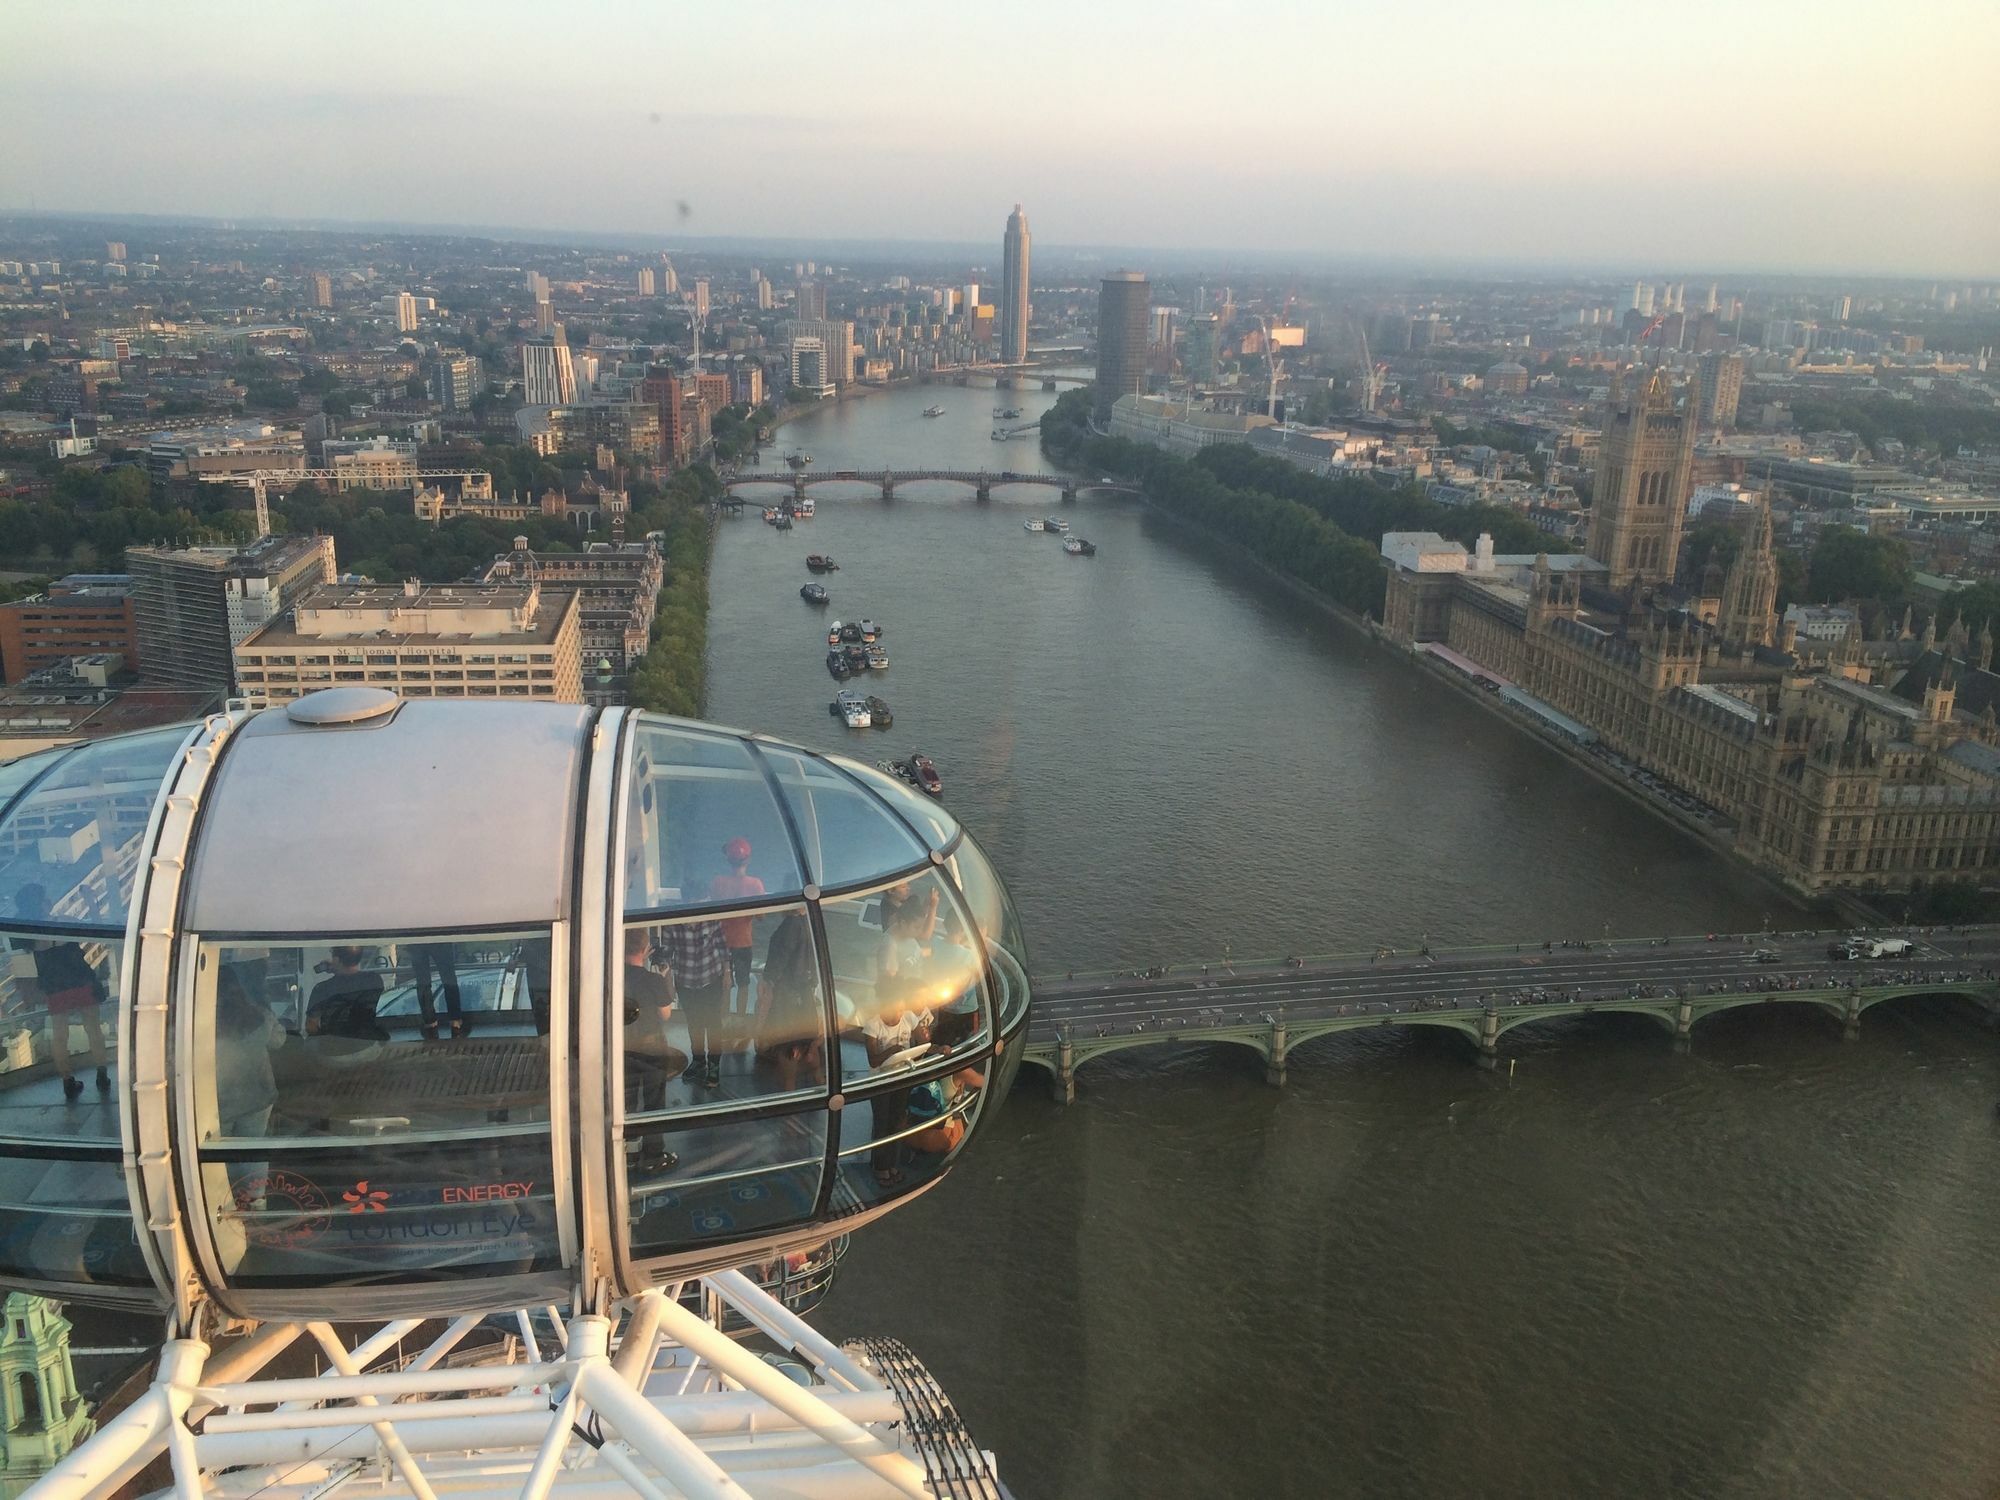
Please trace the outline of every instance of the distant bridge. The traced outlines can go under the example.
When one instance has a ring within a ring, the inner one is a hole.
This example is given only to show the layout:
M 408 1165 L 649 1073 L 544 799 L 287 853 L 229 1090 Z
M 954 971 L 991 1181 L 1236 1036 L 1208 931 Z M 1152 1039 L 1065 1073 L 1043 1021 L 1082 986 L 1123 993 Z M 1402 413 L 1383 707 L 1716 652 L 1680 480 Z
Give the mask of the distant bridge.
M 795 501 L 804 498 L 810 488 L 827 482 L 864 483 L 878 488 L 884 501 L 894 500 L 898 485 L 924 481 L 940 481 L 972 486 L 977 500 L 990 502 L 994 488 L 1025 485 L 1057 490 L 1063 502 L 1074 501 L 1081 491 L 1104 491 L 1135 495 L 1142 493 L 1135 487 L 1117 483 L 1080 481 L 1069 475 L 1047 473 L 956 469 L 800 470 L 785 474 L 739 473 L 727 479 L 725 507 L 738 510 L 748 500 L 739 492 L 757 485 L 784 487 Z
M 1260 966 L 1183 966 L 1142 976 L 1039 984 L 1024 1062 L 1048 1071 L 1063 1102 L 1074 1101 L 1076 1069 L 1093 1059 L 1136 1048 L 1207 1043 L 1248 1049 L 1264 1062 L 1268 1081 L 1282 1084 L 1293 1048 L 1335 1033 L 1394 1027 L 1437 1027 L 1467 1037 L 1482 1068 L 1495 1066 L 1501 1037 L 1526 1024 L 1582 1014 L 1635 1014 L 1656 1023 L 1685 1049 L 1696 1023 L 1725 1012 L 1782 1004 L 1812 1007 L 1837 1020 L 1851 1040 L 1865 1011 L 1886 1001 L 1924 995 L 1972 997 L 2000 1014 L 2000 932 L 1980 928 L 1939 936 L 1912 935 L 1913 954 L 1895 959 L 1834 963 L 1825 950 L 1835 934 L 1592 943 L 1587 947 L 1492 948 Z
M 970 366 L 943 366 L 918 373 L 918 383 L 946 383 L 963 386 L 991 381 L 997 388 L 1027 388 L 1038 383 L 1043 390 L 1054 390 L 1061 386 L 1088 386 L 1094 383 L 1094 376 L 1069 373 L 1057 373 L 1034 366 L 1009 366 L 974 365 Z

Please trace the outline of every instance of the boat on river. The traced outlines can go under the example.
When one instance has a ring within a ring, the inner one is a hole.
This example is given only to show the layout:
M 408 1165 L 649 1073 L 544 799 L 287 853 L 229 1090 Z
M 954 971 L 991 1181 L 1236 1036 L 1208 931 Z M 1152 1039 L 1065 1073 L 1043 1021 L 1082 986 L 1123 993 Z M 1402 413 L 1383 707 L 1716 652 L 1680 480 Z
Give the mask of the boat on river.
M 794 512 L 798 519 L 812 519 L 816 513 L 816 503 L 811 497 L 803 497 L 795 503 Z
M 855 729 L 870 727 L 873 718 L 868 700 L 865 696 L 853 691 L 841 691 L 829 706 L 829 712 L 842 718 L 848 728 Z
M 862 641 L 862 630 L 860 624 L 853 622 L 845 622 L 839 628 L 839 639 L 842 643 L 857 644 Z
M 1069 523 L 1059 518 L 1050 517 L 1044 519 L 1043 528 L 1047 532 L 1066 535 L 1070 531 Z
M 830 555 L 809 554 L 804 561 L 810 572 L 823 573 L 834 571 L 838 569 L 838 565 Z
M 842 622 L 835 620 L 829 624 L 827 637 L 828 645 L 836 647 L 841 643 L 844 626 Z
M 1039 519 L 1029 519 L 1023 523 L 1025 531 L 1034 532 L 1041 532 L 1045 530 L 1045 523 Z
M 844 652 L 835 648 L 827 653 L 826 664 L 831 675 L 837 680 L 844 680 L 851 675 Z
M 799 593 L 804 602 L 817 606 L 826 606 L 830 601 L 830 597 L 825 587 L 817 583 L 807 583 L 800 588 Z
M 858 623 L 862 642 L 873 643 L 881 633 L 879 628 L 873 620 L 865 618 Z
M 945 408 L 941 405 L 934 405 L 925 409 L 921 414 L 926 418 L 936 418 L 945 415 Z
M 907 768 L 907 778 L 920 789 L 933 796 L 941 796 L 943 789 L 942 779 L 932 761 L 920 752 L 913 752 L 904 764 Z
M 879 696 L 869 695 L 866 700 L 870 713 L 873 727 L 886 729 L 893 725 L 893 715 L 887 702 Z
M 1064 540 L 1063 547 L 1065 552 L 1071 555 L 1086 556 L 1094 556 L 1097 550 L 1094 544 L 1086 539 L 1079 537 L 1069 537 Z
M 889 658 L 885 649 L 878 645 L 872 645 L 867 648 L 867 664 L 871 669 L 880 670 L 887 669 L 890 664 Z

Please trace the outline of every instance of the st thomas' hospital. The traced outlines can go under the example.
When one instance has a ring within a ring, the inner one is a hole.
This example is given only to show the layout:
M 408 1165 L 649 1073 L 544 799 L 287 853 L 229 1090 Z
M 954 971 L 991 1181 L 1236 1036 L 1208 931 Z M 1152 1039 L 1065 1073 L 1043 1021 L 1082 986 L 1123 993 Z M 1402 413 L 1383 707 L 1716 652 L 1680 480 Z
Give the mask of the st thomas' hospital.
M 1892 640 L 1820 639 L 1777 617 L 1778 571 L 1769 510 L 1759 506 L 1735 561 L 1681 587 L 1673 581 L 1687 512 L 1699 406 L 1698 390 L 1658 373 L 1612 393 L 1586 555 L 1495 555 L 1487 538 L 1472 552 L 1430 531 L 1385 534 L 1386 632 L 1485 689 L 1585 755 L 1614 755 L 1706 804 L 1703 820 L 1741 855 L 1798 888 L 1896 891 L 1946 879 L 1984 879 L 2000 859 L 2000 684 L 1988 625 L 1973 636 L 1962 620 L 1943 639 L 1905 627 Z

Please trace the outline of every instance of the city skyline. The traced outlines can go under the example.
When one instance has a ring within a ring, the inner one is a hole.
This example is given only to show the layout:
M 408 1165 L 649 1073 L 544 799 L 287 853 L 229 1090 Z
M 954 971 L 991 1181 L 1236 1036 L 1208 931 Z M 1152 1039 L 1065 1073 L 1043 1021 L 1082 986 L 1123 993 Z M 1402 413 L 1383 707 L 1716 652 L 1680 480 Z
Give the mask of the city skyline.
M 1416 16 L 1371 4 L 1329 18 L 1299 7 L 1263 12 L 1259 29 L 1196 33 L 1119 3 L 1019 27 L 941 68 L 885 77 L 880 31 L 818 7 L 778 5 L 725 33 L 720 16 L 688 15 L 665 37 L 624 4 L 568 15 L 556 30 L 527 8 L 343 9 L 338 27 L 316 6 L 208 5 L 197 15 L 133 11 L 121 18 L 122 43 L 148 66 L 121 81 L 118 110 L 79 109 L 63 63 L 102 50 L 102 35 L 84 17 L 55 10 L 21 17 L 0 74 L 18 154 L 0 209 L 512 226 L 531 230 L 714 238 L 989 240 L 995 204 L 1031 204 L 1043 244 L 1480 264 L 1684 264 L 1952 276 L 1992 274 L 2000 260 L 2000 106 L 1979 76 L 2000 31 L 1991 11 L 1948 0 L 1898 8 L 1860 0 L 1836 8 L 1683 6 L 1670 29 L 1637 14 L 1586 13 L 1545 0 L 1500 14 Z M 777 46 L 858 82 L 829 119 L 757 83 L 756 58 Z M 620 86 L 583 98 L 496 86 L 527 55 L 550 77 L 582 77 L 616 57 Z M 1923 85 L 1921 146 L 1899 113 L 1836 107 L 1893 79 Z M 879 17 L 920 29 L 932 16 L 898 4 Z M 455 113 L 481 127 L 461 135 L 424 128 Z M 417 131 L 424 170 L 385 169 L 408 160 Z M 302 69 L 296 41 L 313 36 L 312 67 Z

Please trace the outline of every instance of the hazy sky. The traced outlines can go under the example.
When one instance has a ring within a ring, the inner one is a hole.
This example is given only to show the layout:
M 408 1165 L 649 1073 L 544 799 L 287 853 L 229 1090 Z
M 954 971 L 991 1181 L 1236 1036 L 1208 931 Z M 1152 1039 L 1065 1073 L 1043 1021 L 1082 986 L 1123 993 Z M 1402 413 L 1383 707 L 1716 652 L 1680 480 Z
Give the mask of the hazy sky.
M 2000 275 L 2000 2 L 1986 0 L 1312 0 L 1184 4 L 1083 0 L 703 3 L 479 0 L 16 3 L 0 16 L 0 208 L 404 220 L 687 235 L 988 240 L 1020 200 L 1041 243 L 1238 249 L 1429 260 L 1548 260 L 1651 269 L 1756 266 Z

